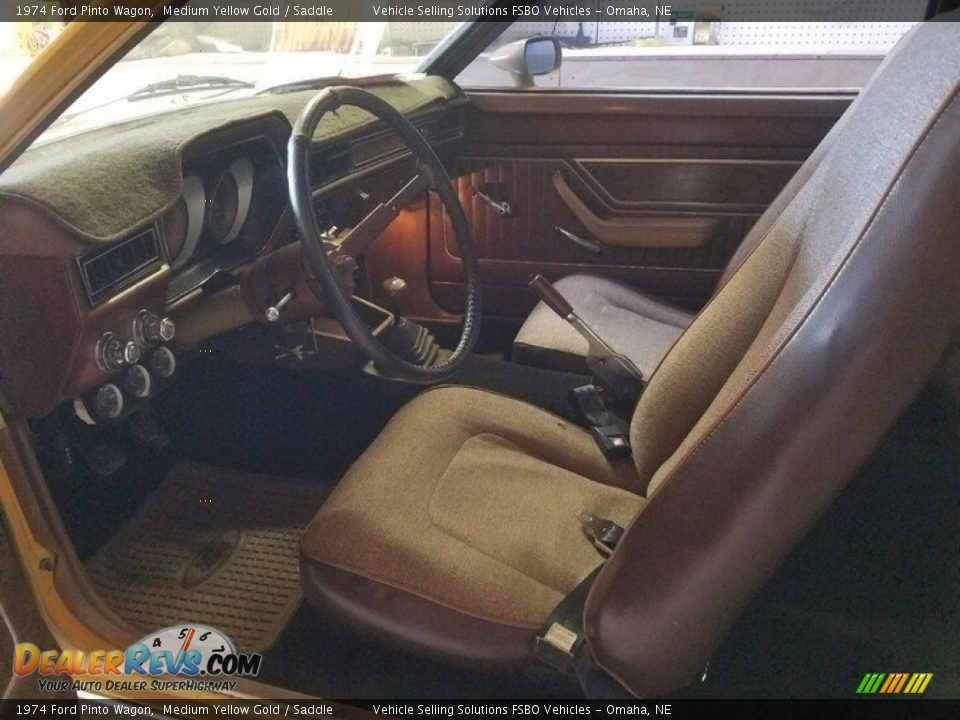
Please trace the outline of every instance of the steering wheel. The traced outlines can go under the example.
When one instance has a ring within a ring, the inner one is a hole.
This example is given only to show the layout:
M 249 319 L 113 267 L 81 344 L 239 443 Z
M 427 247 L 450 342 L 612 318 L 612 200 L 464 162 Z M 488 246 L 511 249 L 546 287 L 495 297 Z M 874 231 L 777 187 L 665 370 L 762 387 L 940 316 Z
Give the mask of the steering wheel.
M 319 298 L 333 313 L 353 343 L 383 373 L 408 381 L 426 383 L 442 380 L 450 376 L 464 363 L 477 341 L 480 326 L 481 302 L 476 256 L 467 219 L 447 172 L 434 151 L 416 128 L 393 106 L 366 90 L 347 85 L 324 88 L 307 104 L 296 121 L 288 145 L 287 184 L 292 209 L 301 238 L 306 264 L 323 296 Z M 462 260 L 466 286 L 466 299 L 461 336 L 455 349 L 449 357 L 429 366 L 418 365 L 399 356 L 380 342 L 360 316 L 351 301 L 350 292 L 338 280 L 338 270 L 355 268 L 354 259 L 379 236 L 404 207 L 432 188 L 440 198 L 450 219 Z M 417 173 L 384 202 L 380 203 L 352 228 L 343 239 L 331 242 L 322 235 L 316 219 L 314 204 L 315 193 L 310 180 L 310 157 L 317 126 L 324 115 L 344 106 L 352 106 L 366 111 L 384 123 L 400 137 L 416 159 Z

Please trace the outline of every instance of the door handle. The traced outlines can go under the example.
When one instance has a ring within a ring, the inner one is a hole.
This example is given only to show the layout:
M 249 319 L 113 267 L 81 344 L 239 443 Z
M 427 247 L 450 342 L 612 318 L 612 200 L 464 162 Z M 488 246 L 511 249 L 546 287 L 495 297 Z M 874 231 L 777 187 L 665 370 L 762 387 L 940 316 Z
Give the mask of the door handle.
M 486 192 L 475 186 L 471 186 L 471 191 L 473 196 L 479 199 L 500 216 L 506 218 L 510 218 L 516 215 L 517 209 L 516 204 L 508 200 L 498 200 L 494 198 Z
M 561 236 L 582 247 L 594 254 L 598 256 L 602 253 L 602 247 L 600 243 L 579 236 L 559 226 L 553 227 Z

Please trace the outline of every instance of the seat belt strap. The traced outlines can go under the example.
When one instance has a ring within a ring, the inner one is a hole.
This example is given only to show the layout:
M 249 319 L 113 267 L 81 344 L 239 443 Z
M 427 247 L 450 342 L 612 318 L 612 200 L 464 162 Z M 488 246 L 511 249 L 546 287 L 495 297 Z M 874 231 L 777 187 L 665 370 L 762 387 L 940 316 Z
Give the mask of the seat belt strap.
M 583 612 L 590 588 L 603 567 L 602 563 L 582 580 L 551 612 L 535 640 L 534 656 L 563 673 L 567 673 L 573 668 L 584 641 L 583 634 Z M 602 554 L 609 557 L 624 533 L 624 528 L 612 521 L 583 510 L 576 516 L 583 530 Z
M 583 611 L 590 588 L 602 568 L 601 564 L 582 580 L 568 595 L 563 598 L 550 614 L 535 639 L 534 656 L 539 660 L 565 674 L 573 668 L 575 660 L 583 644 Z

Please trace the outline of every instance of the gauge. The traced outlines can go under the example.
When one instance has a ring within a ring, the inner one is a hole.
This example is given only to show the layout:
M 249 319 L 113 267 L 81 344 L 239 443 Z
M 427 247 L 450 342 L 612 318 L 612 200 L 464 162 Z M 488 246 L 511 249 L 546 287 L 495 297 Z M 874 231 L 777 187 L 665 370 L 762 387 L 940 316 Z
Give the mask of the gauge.
M 150 373 L 143 365 L 135 364 L 128 369 L 124 377 L 124 387 L 128 393 L 136 398 L 142 399 L 146 398 L 150 395 L 152 388 L 152 379 Z
M 219 245 L 229 244 L 237 238 L 245 222 L 250 205 L 253 185 L 253 165 L 251 160 L 244 156 L 233 162 L 216 182 L 210 196 L 207 211 L 207 232 L 212 242 Z
M 171 265 L 175 269 L 182 267 L 194 254 L 202 231 L 205 200 L 205 192 L 201 180 L 194 176 L 187 176 L 183 182 L 183 194 L 175 206 L 164 218 L 162 226 Z

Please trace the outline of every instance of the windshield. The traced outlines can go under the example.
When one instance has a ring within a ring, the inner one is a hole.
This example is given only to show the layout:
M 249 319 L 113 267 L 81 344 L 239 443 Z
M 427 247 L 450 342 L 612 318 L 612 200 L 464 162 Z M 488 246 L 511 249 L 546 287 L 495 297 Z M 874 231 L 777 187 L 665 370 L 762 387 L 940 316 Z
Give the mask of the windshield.
M 39 143 L 129 119 L 172 110 L 186 105 L 232 99 L 319 79 L 338 77 L 353 78 L 415 71 L 428 53 L 463 23 L 453 22 L 199 22 L 177 21 L 161 24 L 76 100 L 40 138 Z M 15 78 L 3 78 L 8 86 Z

